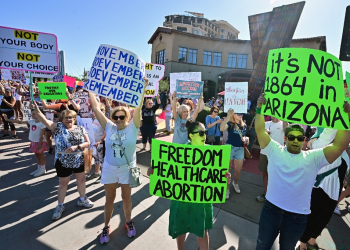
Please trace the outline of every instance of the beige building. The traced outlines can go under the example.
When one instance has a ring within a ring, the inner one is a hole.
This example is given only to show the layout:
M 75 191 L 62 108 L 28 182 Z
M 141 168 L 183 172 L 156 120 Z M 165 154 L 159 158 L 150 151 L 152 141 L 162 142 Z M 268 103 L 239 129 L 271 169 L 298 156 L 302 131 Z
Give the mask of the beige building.
M 151 62 L 165 65 L 165 77 L 169 77 L 170 73 L 179 72 L 201 72 L 204 83 L 204 96 L 206 99 L 212 96 L 216 96 L 218 92 L 223 90 L 224 83 L 228 81 L 239 82 L 243 81 L 248 82 L 253 70 L 253 65 L 251 44 L 250 40 L 243 40 L 223 39 L 212 37 L 197 35 L 189 32 L 185 32 L 169 27 L 158 27 L 148 42 L 152 47 Z M 296 47 L 320 49 L 325 50 L 326 46 L 325 37 L 313 37 L 315 38 L 296 39 L 292 40 L 291 47 Z M 216 21 L 220 27 L 219 33 L 222 29 L 227 30 L 227 35 L 233 35 L 234 28 L 224 21 Z

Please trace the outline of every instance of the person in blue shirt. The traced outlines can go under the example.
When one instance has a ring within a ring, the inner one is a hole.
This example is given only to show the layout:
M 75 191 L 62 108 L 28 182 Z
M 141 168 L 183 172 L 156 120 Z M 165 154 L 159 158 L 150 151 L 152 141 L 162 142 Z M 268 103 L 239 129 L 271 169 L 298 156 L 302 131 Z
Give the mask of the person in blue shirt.
M 213 106 L 210 111 L 210 115 L 207 115 L 205 122 L 206 126 L 207 131 L 208 129 L 207 143 L 210 144 L 216 145 L 220 145 L 220 124 L 221 124 L 223 120 L 218 116 L 219 110 L 219 108 L 214 106 Z M 213 137 L 215 138 L 213 142 L 212 140 L 212 136 Z

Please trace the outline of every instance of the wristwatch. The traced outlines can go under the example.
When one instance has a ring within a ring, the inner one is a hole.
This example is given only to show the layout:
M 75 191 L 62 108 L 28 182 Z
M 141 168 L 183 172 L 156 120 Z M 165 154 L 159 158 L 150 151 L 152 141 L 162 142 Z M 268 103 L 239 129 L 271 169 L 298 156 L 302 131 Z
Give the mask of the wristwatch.
M 80 150 L 82 149 L 80 145 L 78 145 L 77 149 L 81 149 Z
M 69 98 L 69 100 L 73 100 L 73 98 Z

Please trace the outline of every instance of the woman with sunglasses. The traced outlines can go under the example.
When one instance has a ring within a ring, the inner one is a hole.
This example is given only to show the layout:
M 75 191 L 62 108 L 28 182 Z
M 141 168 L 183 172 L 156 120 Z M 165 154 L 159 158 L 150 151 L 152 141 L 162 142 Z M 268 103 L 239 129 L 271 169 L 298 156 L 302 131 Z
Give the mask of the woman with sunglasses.
M 214 106 L 213 106 L 210 111 L 210 115 L 207 115 L 206 120 L 206 127 L 208 130 L 208 136 L 214 136 L 215 140 L 214 142 L 210 142 L 210 144 L 213 143 L 213 145 L 220 145 L 220 124 L 221 124 L 223 120 L 218 116 L 219 110 L 219 108 Z
M 39 121 L 52 131 L 55 137 L 56 150 L 55 155 L 55 161 L 54 163 L 57 175 L 59 177 L 58 198 L 58 204 L 55 209 L 51 220 L 58 220 L 65 209 L 64 205 L 64 201 L 70 179 L 70 175 L 74 173 L 77 181 L 77 188 L 80 196 L 77 201 L 77 206 L 81 206 L 87 208 L 93 207 L 94 203 L 87 198 L 86 193 L 86 187 L 85 183 L 86 179 L 84 169 L 84 148 L 88 148 L 90 144 L 87 132 L 84 127 L 76 125 L 76 112 L 69 110 L 65 110 L 61 112 L 58 123 L 57 124 L 47 119 L 40 111 L 35 101 L 34 104 L 30 106 L 35 115 Z
M 142 125 L 140 128 L 141 133 L 142 137 L 142 141 L 143 147 L 140 151 L 141 152 L 146 150 L 147 141 L 148 139 L 150 150 L 149 150 L 151 153 L 151 142 L 155 135 L 157 129 L 156 112 L 159 107 L 161 102 L 160 98 L 158 93 L 157 98 L 157 102 L 154 106 L 153 104 L 153 100 L 152 99 L 148 99 L 145 101 L 145 105 L 141 112 L 142 120 Z
M 135 107 L 133 119 L 130 119 L 130 113 L 127 107 L 119 106 L 113 109 L 111 113 L 111 120 L 108 120 L 101 111 L 93 93 L 89 92 L 89 96 L 91 101 L 91 105 L 95 115 L 101 126 L 106 131 L 106 138 L 105 142 L 106 150 L 102 170 L 100 183 L 104 184 L 106 200 L 104 210 L 104 227 L 100 236 L 100 243 L 103 244 L 108 243 L 110 239 L 109 235 L 111 231 L 110 222 L 112 216 L 116 194 L 116 189 L 119 183 L 121 187 L 124 213 L 126 219 L 125 228 L 126 228 L 128 237 L 134 237 L 136 234 L 136 230 L 134 224 L 131 219 L 132 202 L 131 199 L 131 189 L 129 186 L 129 178 L 130 172 L 128 162 L 130 163 L 130 167 L 134 167 L 136 164 L 136 144 L 141 118 L 140 107 Z M 148 79 L 144 77 L 145 82 L 143 95 L 139 102 L 142 107 L 145 91 L 148 84 Z
M 173 98 L 172 105 L 172 109 L 175 122 L 174 130 L 173 143 L 186 144 L 188 141 L 188 132 L 186 126 L 186 122 L 191 118 L 192 118 L 192 120 L 196 120 L 201 105 L 199 105 L 197 107 L 192 116 L 193 117 L 190 117 L 190 110 L 189 106 L 182 104 L 177 110 L 176 101 L 176 93 L 175 91 L 172 97 Z M 203 98 L 202 94 L 199 99 L 199 103 L 201 104 L 203 99 Z
M 220 131 L 228 130 L 228 138 L 225 144 L 231 145 L 230 168 L 233 168 L 233 164 L 235 166 L 234 177 L 232 184 L 236 193 L 240 194 L 240 190 L 238 182 L 243 164 L 244 158 L 244 151 L 243 142 L 240 136 L 244 136 L 247 128 L 246 124 L 242 121 L 243 114 L 236 114 L 233 109 L 228 109 L 227 116 L 221 124 L 220 127 Z M 230 193 L 228 188 L 226 196 L 226 199 L 228 199 Z M 246 145 L 249 142 L 245 141 Z

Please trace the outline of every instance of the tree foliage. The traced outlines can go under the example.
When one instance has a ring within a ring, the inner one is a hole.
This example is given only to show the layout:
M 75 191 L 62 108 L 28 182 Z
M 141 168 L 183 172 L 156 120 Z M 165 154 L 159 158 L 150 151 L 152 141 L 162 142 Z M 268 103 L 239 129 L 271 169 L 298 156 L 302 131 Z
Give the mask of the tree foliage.
M 170 80 L 167 78 L 163 78 L 163 79 L 159 81 L 159 92 L 161 92 L 165 90 L 170 90 Z

